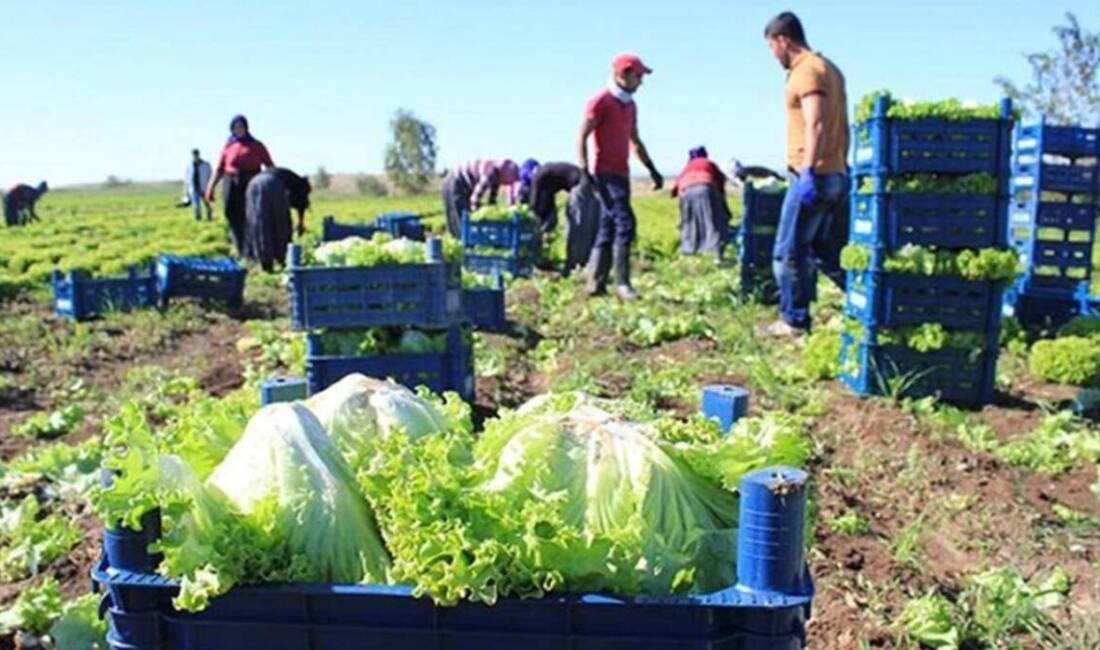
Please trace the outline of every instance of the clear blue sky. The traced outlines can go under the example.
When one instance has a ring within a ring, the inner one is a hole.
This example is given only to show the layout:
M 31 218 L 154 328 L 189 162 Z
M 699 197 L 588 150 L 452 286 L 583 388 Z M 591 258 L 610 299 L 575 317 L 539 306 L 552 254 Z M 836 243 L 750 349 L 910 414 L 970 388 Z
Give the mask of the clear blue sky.
M 778 3 L 731 0 L 613 0 L 332 2 L 38 2 L 0 0 L 4 21 L 1 31 L 0 186 L 45 178 L 56 184 L 102 180 L 109 174 L 141 180 L 179 177 L 193 145 L 212 159 L 225 138 L 228 117 L 243 111 L 279 163 L 303 171 L 379 171 L 391 113 L 406 106 L 438 127 L 441 167 L 472 157 L 573 159 L 575 133 L 584 101 L 607 81 L 610 56 L 624 50 L 637 51 L 656 72 L 638 94 L 640 130 L 662 172 L 675 174 L 691 146 L 705 142 L 714 157 L 766 164 L 781 163 L 785 128 L 781 102 L 783 74 L 762 41 L 763 24 L 777 11 L 790 8 L 802 16 L 810 41 L 846 71 L 852 103 L 869 89 L 887 87 L 910 98 L 958 97 L 990 102 L 998 97 L 992 78 L 1000 73 L 1022 80 L 1028 72 L 1022 53 L 1055 46 L 1050 29 L 1069 8 L 1091 29 L 1100 29 L 1100 2 L 1080 0 L 1053 2 L 852 0 Z

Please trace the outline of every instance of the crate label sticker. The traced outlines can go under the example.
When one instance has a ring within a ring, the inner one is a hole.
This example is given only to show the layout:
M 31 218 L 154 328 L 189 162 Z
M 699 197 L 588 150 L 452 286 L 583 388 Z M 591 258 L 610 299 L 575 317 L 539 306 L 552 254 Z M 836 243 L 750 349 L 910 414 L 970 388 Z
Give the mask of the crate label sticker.
M 67 311 L 72 309 L 72 303 L 71 299 L 64 298 L 56 300 L 56 308 L 59 310 L 63 310 Z
M 873 159 L 874 151 L 873 147 L 862 147 L 856 150 L 855 157 L 856 162 L 866 162 Z
M 1034 186 L 1034 177 L 1029 175 L 1021 175 L 1014 178 L 1014 184 L 1018 187 L 1030 187 Z
M 451 290 L 447 292 L 446 299 L 446 312 L 454 312 L 462 310 L 462 290 Z
M 1038 161 L 1038 156 L 1031 154 L 1022 154 L 1017 156 L 1017 163 L 1023 165 L 1030 165 Z
M 848 300 L 850 305 L 861 310 L 867 306 L 867 299 L 865 294 L 852 291 L 849 294 Z
M 1017 139 L 1017 147 L 1021 149 L 1027 148 L 1031 148 L 1035 147 L 1038 143 L 1036 138 L 1032 137 Z
M 870 235 L 873 230 L 873 223 L 869 220 L 859 219 L 855 221 L 854 228 L 855 233 L 866 235 Z

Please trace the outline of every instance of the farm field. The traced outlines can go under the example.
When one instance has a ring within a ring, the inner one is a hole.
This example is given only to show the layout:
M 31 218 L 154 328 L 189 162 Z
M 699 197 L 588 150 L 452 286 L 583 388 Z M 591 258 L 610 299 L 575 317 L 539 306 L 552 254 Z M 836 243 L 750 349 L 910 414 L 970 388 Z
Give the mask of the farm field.
M 800 343 L 759 338 L 754 329 L 774 319 L 776 310 L 740 299 L 736 264 L 677 257 L 676 203 L 663 196 L 640 196 L 635 200 L 641 242 L 636 282 L 642 301 L 584 300 L 581 279 L 544 270 L 508 286 L 509 334 L 476 334 L 477 421 L 545 392 L 578 390 L 634 402 L 684 417 L 698 412 L 701 385 L 732 383 L 752 390 L 752 413 L 801 432 L 809 446 L 814 516 L 808 556 L 817 591 L 809 631 L 809 648 L 1096 648 L 1100 642 L 1100 425 L 1066 411 L 1078 388 L 1041 382 L 1028 372 L 1026 340 L 1013 336 L 1001 353 L 996 403 L 978 410 L 962 410 L 930 400 L 859 399 L 834 380 L 842 295 L 823 282 L 815 316 L 819 333 Z M 47 282 L 53 268 L 79 267 L 103 274 L 119 274 L 130 264 L 146 264 L 159 252 L 210 255 L 229 251 L 222 217 L 196 224 L 189 210 L 175 209 L 176 187 L 136 187 L 50 193 L 38 207 L 43 222 L 6 233 L 0 244 L 0 285 L 5 307 L 0 326 L 0 491 L 4 512 L 0 534 L 0 611 L 15 604 L 21 594 L 55 579 L 65 602 L 88 593 L 88 571 L 98 557 L 101 529 L 85 500 L 95 482 L 103 425 L 127 402 L 138 400 L 154 411 L 208 396 L 224 396 L 277 372 L 301 374 L 305 344 L 289 329 L 287 296 L 280 277 L 250 269 L 244 309 L 231 314 L 188 302 L 76 324 L 52 316 Z M 320 193 L 315 198 L 309 229 L 319 231 L 321 215 L 334 214 L 342 221 L 366 221 L 387 210 L 436 211 L 438 197 L 364 198 Z M 0 648 L 17 647 L 16 629 L 8 629 Z M 443 219 L 433 216 L 427 223 L 438 230 Z

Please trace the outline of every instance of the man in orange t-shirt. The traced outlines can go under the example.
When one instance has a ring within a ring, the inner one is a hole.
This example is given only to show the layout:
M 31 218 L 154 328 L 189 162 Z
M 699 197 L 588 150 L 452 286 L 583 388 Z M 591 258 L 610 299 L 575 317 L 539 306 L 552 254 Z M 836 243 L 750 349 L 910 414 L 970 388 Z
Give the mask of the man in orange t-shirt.
M 833 63 L 809 47 L 800 21 L 793 13 L 784 12 L 769 22 L 765 30 L 765 38 L 776 59 L 789 72 L 784 96 L 788 119 L 787 155 L 789 187 L 785 198 L 773 252 L 773 267 L 780 292 L 780 313 L 783 320 L 768 327 L 766 332 L 775 335 L 795 335 L 808 331 L 811 325 L 810 304 L 815 294 L 816 267 L 843 290 L 846 277 L 839 265 L 840 251 L 847 242 L 849 185 L 847 163 L 850 136 L 847 115 L 847 100 L 844 76 Z

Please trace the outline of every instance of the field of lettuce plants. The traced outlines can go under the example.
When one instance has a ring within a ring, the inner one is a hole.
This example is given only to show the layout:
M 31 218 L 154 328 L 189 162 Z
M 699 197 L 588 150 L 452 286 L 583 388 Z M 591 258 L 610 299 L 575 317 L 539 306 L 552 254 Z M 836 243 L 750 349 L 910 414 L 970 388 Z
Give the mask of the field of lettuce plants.
M 843 296 L 822 280 L 813 336 L 797 341 L 760 338 L 755 328 L 775 318 L 775 309 L 742 299 L 736 265 L 677 256 L 677 204 L 664 196 L 639 196 L 638 302 L 583 298 L 582 279 L 544 270 L 507 286 L 508 332 L 475 334 L 476 399 L 471 406 L 401 393 L 376 422 L 409 432 L 368 444 L 338 434 L 339 409 L 316 405 L 337 454 L 358 471 L 350 480 L 375 509 L 376 523 L 349 512 L 322 550 L 280 565 L 288 549 L 265 544 L 281 524 L 261 485 L 245 480 L 269 453 L 244 427 L 258 406 L 258 382 L 272 374 L 303 374 L 305 338 L 291 329 L 284 279 L 250 268 L 244 308 L 230 313 L 186 301 L 77 324 L 52 316 L 47 278 L 55 267 L 79 266 L 107 275 L 162 252 L 208 255 L 228 251 L 224 222 L 194 222 L 189 211 L 174 209 L 173 187 L 52 192 L 40 205 L 41 223 L 6 232 L 0 247 L 0 462 L 0 648 L 105 648 L 88 574 L 99 559 L 104 518 L 137 519 L 155 498 L 162 507 L 200 502 L 194 478 L 209 479 L 254 514 L 237 522 L 212 506 L 165 536 L 163 570 L 187 578 L 179 607 L 197 609 L 239 580 L 391 575 L 442 603 L 504 595 L 539 596 L 560 586 L 638 592 L 690 588 L 726 577 L 727 565 L 712 573 L 632 571 L 655 550 L 630 526 L 598 528 L 596 552 L 561 515 L 570 508 L 552 496 L 538 502 L 516 496 L 540 470 L 540 446 L 564 445 L 551 470 L 565 472 L 583 454 L 532 423 L 549 412 L 578 427 L 587 406 L 636 421 L 658 434 L 645 463 L 668 459 L 728 488 L 748 469 L 776 461 L 805 466 L 812 478 L 807 555 L 816 590 L 808 639 L 809 648 L 1100 648 L 1100 398 L 1080 390 L 1100 386 L 1100 326 L 1077 320 L 1042 340 L 1005 326 L 994 405 L 968 411 L 929 399 L 903 399 L 900 383 L 884 397 L 859 400 L 838 381 Z M 436 211 L 437 197 L 372 199 L 319 194 L 310 229 L 319 232 L 321 214 L 362 223 L 387 210 Z M 736 384 L 751 390 L 750 415 L 725 439 L 697 416 L 702 385 Z M 702 488 L 685 497 L 672 480 L 667 489 L 717 521 L 696 524 L 720 532 L 729 494 Z M 913 249 L 892 263 L 930 269 L 942 264 L 1000 274 L 1003 259 L 938 260 Z M 911 347 L 944 346 L 942 330 L 919 328 L 897 334 Z M 213 526 L 228 543 L 214 548 L 189 545 L 189 527 Z M 284 435 L 295 445 L 326 434 L 307 421 Z M 103 459 L 127 478 L 110 491 L 99 486 Z M 487 477 L 497 488 L 489 499 L 469 499 L 467 487 Z M 388 544 L 386 562 L 366 562 L 362 546 Z M 159 456 L 185 459 L 194 476 L 148 460 Z M 446 527 L 456 511 L 478 525 L 461 531 Z M 727 557 L 731 545 L 718 536 L 709 560 Z M 163 494 L 146 489 L 168 475 L 175 481 Z M 417 426 L 446 432 L 418 443 Z M 863 252 L 847 250 L 846 265 L 859 268 Z M 669 567 L 678 568 L 674 548 L 660 548 Z M 561 240 L 550 243 L 551 258 L 561 258 Z M 552 393 L 559 397 L 531 406 L 530 399 Z

